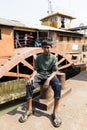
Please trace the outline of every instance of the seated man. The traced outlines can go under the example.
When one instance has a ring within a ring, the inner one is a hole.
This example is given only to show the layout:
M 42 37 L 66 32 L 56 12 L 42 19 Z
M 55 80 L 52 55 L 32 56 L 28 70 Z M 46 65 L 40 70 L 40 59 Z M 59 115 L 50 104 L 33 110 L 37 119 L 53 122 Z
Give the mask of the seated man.
M 53 43 L 48 40 L 44 40 L 42 43 L 42 45 L 43 53 L 37 56 L 37 57 L 35 61 L 35 66 L 34 71 L 32 75 L 32 76 L 27 83 L 26 88 L 27 105 L 28 105 L 27 111 L 24 116 L 20 118 L 20 122 L 25 122 L 32 113 L 32 105 L 33 89 L 35 89 L 37 87 L 39 83 L 43 82 L 43 86 L 46 88 L 49 87 L 50 84 L 54 92 L 54 106 L 52 116 L 54 126 L 56 127 L 60 126 L 61 122 L 58 117 L 58 109 L 59 101 L 61 94 L 61 88 L 58 78 L 56 77 L 56 73 L 58 68 L 57 61 L 55 55 L 51 54 L 50 49 L 51 51 L 52 44 Z

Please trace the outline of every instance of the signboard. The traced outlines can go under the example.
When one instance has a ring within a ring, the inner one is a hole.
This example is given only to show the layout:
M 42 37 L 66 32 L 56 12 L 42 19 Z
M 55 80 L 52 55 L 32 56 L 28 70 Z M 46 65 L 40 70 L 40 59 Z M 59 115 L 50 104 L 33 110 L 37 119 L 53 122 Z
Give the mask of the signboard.
M 78 44 L 74 43 L 73 42 L 72 49 L 73 50 L 78 50 Z

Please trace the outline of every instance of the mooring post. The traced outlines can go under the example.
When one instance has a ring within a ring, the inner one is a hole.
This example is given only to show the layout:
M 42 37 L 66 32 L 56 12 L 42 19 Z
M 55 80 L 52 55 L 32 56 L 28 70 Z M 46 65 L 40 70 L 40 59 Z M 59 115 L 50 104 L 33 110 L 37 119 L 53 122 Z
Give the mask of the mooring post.
M 49 100 L 53 98 L 53 91 L 51 87 L 52 86 L 48 86 L 46 89 L 41 83 L 40 88 L 40 99 L 42 99 Z M 64 89 L 65 87 L 65 82 L 66 78 L 65 73 L 62 73 L 60 72 L 55 75 L 57 76 L 59 80 L 61 85 L 61 89 Z
M 52 86 L 48 86 L 46 89 L 43 85 L 40 85 L 40 99 L 52 99 L 53 95 L 53 91 L 51 87 Z
M 34 101 L 34 105 L 38 108 L 43 110 L 47 110 L 52 107 L 52 106 L 54 102 L 53 94 L 54 96 L 54 94 L 52 89 L 50 85 L 46 88 L 42 85 L 44 84 L 41 84 L 40 87 L 40 96 L 35 98 Z M 57 73 L 57 78 L 58 76 L 61 86 L 61 88 L 64 89 L 65 87 L 65 73 Z

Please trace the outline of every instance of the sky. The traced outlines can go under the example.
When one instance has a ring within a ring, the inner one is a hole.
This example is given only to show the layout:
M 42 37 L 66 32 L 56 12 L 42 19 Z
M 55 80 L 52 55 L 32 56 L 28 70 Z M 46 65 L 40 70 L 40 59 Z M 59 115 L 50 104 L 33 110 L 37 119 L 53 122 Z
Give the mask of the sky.
M 48 2 L 49 0 L 4 0 L 0 0 L 0 18 L 4 18 L 13 20 L 17 20 L 22 22 L 25 23 L 36 24 L 40 24 L 40 19 L 43 18 L 48 15 L 47 10 L 48 12 Z M 53 12 L 58 12 L 62 13 L 67 14 L 76 18 L 77 19 L 72 20 L 71 25 L 73 26 L 71 27 L 76 26 L 80 26 L 80 24 L 82 24 L 86 26 L 87 24 L 87 0 L 50 0 Z

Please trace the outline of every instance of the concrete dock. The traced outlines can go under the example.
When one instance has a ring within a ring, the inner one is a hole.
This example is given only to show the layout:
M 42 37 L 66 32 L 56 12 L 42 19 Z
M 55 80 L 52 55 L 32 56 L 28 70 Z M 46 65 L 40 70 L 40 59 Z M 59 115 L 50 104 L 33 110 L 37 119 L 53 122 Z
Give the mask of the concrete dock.
M 8 113 L 1 116 L 0 117 L 0 130 L 57 130 L 55 129 L 62 130 L 87 130 L 87 71 L 82 71 L 81 73 L 66 81 L 65 86 L 66 84 L 66 88 L 71 87 L 72 89 L 72 91 L 62 98 L 61 99 L 59 106 L 59 116 L 60 116 L 62 120 L 62 125 L 56 129 L 53 125 L 51 121 L 51 117 L 52 109 L 51 107 L 48 111 L 43 111 L 39 109 L 36 109 L 34 115 L 33 115 L 24 123 L 20 123 L 18 120 L 21 115 L 25 110 L 26 103 L 25 103 L 22 105 L 21 105 L 15 109 L 9 112 Z

